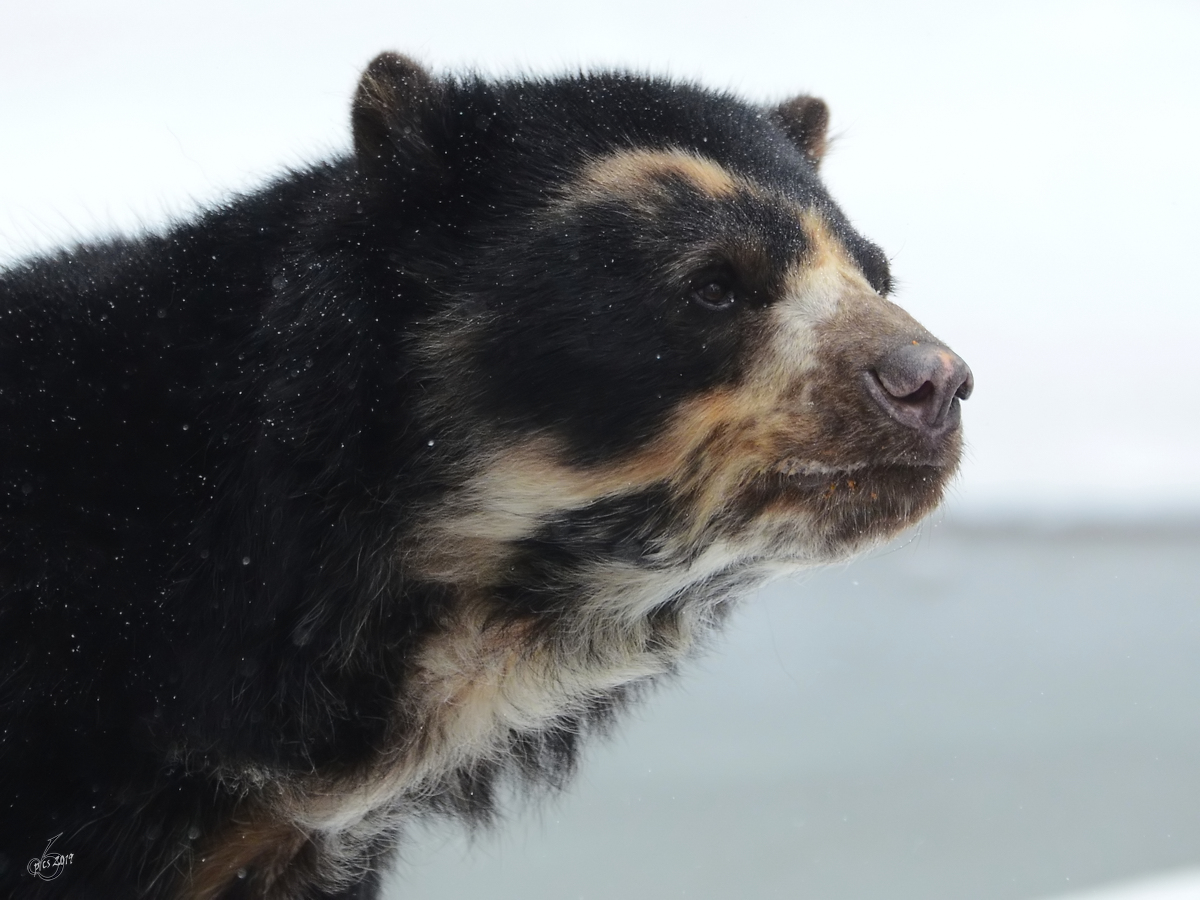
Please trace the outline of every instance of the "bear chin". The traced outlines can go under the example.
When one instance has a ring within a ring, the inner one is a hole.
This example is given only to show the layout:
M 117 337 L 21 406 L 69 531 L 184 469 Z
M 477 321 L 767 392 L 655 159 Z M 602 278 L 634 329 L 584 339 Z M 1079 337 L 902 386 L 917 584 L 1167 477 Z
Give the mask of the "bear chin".
M 776 472 L 759 476 L 747 490 L 743 504 L 752 514 L 774 521 L 784 530 L 798 519 L 819 523 L 804 530 L 789 552 L 785 547 L 780 553 L 806 563 L 844 560 L 898 535 L 934 510 L 941 502 L 945 488 L 954 477 L 956 466 L 894 464 L 856 467 L 833 472 L 784 474 Z

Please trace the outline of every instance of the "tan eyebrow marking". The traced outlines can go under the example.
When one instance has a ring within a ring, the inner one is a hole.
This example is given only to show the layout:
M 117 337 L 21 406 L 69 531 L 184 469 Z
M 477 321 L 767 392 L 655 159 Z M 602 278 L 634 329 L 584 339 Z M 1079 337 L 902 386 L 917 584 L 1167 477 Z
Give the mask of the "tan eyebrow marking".
M 572 186 L 570 197 L 581 200 L 602 199 L 615 196 L 636 198 L 659 190 L 663 181 L 670 178 L 683 178 L 700 193 L 716 198 L 730 197 L 741 191 L 753 189 L 750 183 L 735 175 L 714 161 L 682 150 L 633 150 L 621 151 L 596 160 L 586 167 L 581 177 Z

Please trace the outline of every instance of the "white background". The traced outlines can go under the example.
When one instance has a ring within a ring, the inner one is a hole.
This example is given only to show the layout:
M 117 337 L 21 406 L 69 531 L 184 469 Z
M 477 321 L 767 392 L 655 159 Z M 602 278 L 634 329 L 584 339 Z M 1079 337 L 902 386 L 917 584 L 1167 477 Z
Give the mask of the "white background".
M 838 140 L 824 170 L 831 189 L 860 229 L 886 248 L 901 285 L 896 298 L 970 362 L 978 391 L 965 410 L 970 452 L 949 513 L 1044 512 L 1150 514 L 1200 510 L 1200 414 L 1195 365 L 1200 324 L 1197 210 L 1200 206 L 1200 4 L 1185 2 L 872 3 L 740 2 L 481 3 L 377 2 L 88 2 L 5 3 L 0 9 L 0 262 L 68 239 L 149 225 L 255 185 L 281 168 L 348 148 L 347 105 L 359 70 L 381 48 L 401 49 L 440 71 L 555 72 L 574 67 L 617 66 L 670 73 L 766 101 L 810 91 L 830 101 Z

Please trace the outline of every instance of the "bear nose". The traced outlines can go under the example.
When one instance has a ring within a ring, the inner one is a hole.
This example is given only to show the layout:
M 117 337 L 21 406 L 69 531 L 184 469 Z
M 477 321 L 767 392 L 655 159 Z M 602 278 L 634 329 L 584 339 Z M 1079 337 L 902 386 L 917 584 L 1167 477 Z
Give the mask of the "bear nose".
M 869 373 L 868 390 L 879 405 L 894 419 L 906 426 L 925 433 L 934 434 L 952 427 L 958 422 L 958 405 L 955 400 L 968 398 L 973 388 L 973 375 L 964 360 L 947 348 L 938 344 L 914 341 L 884 355 Z

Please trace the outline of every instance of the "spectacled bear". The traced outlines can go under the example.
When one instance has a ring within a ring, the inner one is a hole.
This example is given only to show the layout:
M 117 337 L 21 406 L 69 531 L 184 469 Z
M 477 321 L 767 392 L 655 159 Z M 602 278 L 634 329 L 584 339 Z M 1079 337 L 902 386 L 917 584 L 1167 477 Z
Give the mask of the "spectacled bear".
M 746 589 L 780 573 L 841 558 L 897 533 L 936 505 L 960 458 L 960 402 L 973 386 L 967 365 L 892 302 L 886 256 L 852 228 L 818 179 L 829 113 L 810 96 L 765 108 L 691 85 L 621 73 L 503 81 L 433 76 L 406 57 L 384 53 L 366 69 L 352 106 L 353 150 L 154 234 L 74 247 L 15 265 L 0 280 L 0 888 L 22 898 L 371 898 L 406 822 L 434 813 L 485 821 L 504 778 L 556 784 L 570 771 L 579 741 L 695 649 Z

